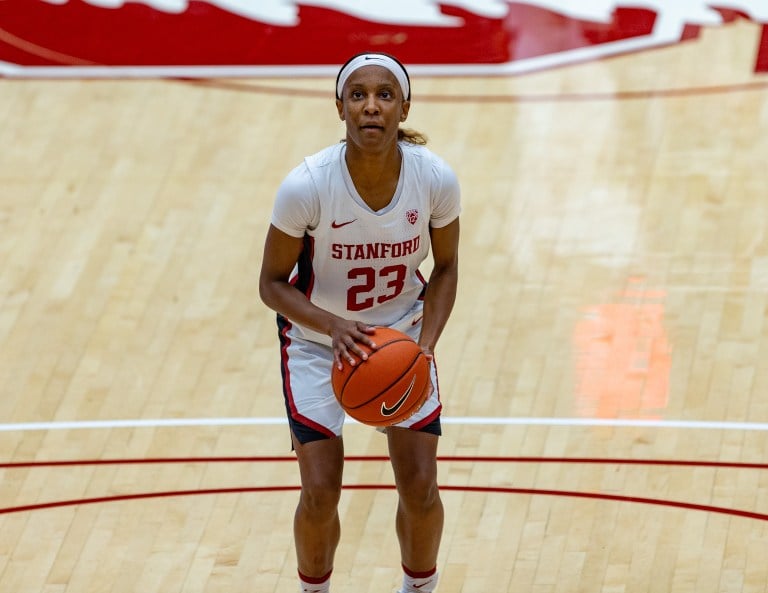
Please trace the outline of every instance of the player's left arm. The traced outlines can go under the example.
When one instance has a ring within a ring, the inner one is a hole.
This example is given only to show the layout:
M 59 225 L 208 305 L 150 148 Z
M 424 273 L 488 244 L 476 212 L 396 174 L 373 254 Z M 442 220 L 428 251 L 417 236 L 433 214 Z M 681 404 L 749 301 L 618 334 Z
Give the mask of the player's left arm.
M 434 261 L 434 265 L 428 281 L 428 285 L 424 299 L 423 317 L 419 343 L 426 354 L 431 355 L 452 311 L 456 298 L 458 281 L 459 217 L 447 225 L 439 228 L 430 228 L 431 246 Z

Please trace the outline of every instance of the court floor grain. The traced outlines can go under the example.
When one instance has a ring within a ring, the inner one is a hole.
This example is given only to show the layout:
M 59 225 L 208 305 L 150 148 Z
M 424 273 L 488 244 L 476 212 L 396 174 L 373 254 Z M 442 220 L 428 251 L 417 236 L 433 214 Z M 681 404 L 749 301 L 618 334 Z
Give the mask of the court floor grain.
M 681 45 L 515 77 L 414 77 L 410 125 L 428 134 L 431 147 L 455 168 L 463 188 L 460 296 L 437 353 L 446 416 L 439 469 L 447 518 L 440 558 L 441 593 L 727 593 L 768 591 L 768 236 L 768 79 L 751 71 L 758 26 L 741 21 Z M 304 157 L 343 137 L 327 78 L 199 80 L 0 80 L 0 462 L 0 592 L 5 593 L 146 593 L 283 592 L 296 590 L 291 524 L 299 484 L 283 417 L 275 319 L 257 298 L 257 275 L 274 192 L 282 177 Z M 352 423 L 345 430 L 347 460 L 341 508 L 343 533 L 333 577 L 335 592 L 392 592 L 401 578 L 394 526 L 395 496 L 382 435 Z

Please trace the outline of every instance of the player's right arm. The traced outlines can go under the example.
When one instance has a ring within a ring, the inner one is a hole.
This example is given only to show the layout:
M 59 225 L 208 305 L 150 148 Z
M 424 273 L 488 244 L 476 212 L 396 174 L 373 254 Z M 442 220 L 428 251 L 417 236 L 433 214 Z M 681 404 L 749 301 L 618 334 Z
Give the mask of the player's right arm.
M 260 297 L 267 306 L 294 322 L 331 337 L 335 363 L 340 369 L 343 359 L 354 365 L 353 353 L 364 360 L 367 356 L 356 342 L 361 342 L 373 347 L 369 334 L 375 332 L 373 328 L 364 323 L 345 319 L 315 305 L 304 294 L 291 284 L 289 280 L 303 247 L 303 239 L 291 236 L 270 224 L 265 243 L 259 282 Z

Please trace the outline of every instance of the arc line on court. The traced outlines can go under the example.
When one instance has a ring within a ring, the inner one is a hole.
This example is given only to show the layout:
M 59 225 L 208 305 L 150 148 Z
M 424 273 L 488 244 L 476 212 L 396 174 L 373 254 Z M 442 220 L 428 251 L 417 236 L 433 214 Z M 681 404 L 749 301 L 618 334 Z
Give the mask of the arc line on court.
M 455 485 L 443 485 L 440 490 L 464 492 L 556 496 L 619 502 L 636 503 L 715 513 L 768 522 L 768 515 L 747 510 L 670 500 L 592 492 L 500 487 Z M 284 486 L 246 487 L 137 493 L 46 502 L 12 507 L 0 508 L 0 515 L 11 514 L 101 503 L 122 502 L 156 498 L 164 498 L 188 496 L 279 492 L 280 491 L 296 491 L 302 488 L 297 485 Z M 345 490 L 396 490 L 395 484 L 350 484 L 341 486 Z

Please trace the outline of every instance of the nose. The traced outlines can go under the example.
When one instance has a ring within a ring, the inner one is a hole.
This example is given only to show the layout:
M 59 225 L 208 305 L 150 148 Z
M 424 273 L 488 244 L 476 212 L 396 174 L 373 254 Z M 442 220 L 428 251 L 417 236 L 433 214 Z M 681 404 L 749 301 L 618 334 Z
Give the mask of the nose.
M 365 100 L 364 107 L 365 113 L 369 115 L 378 114 L 379 110 L 379 106 L 375 94 L 372 93 L 367 95 Z

